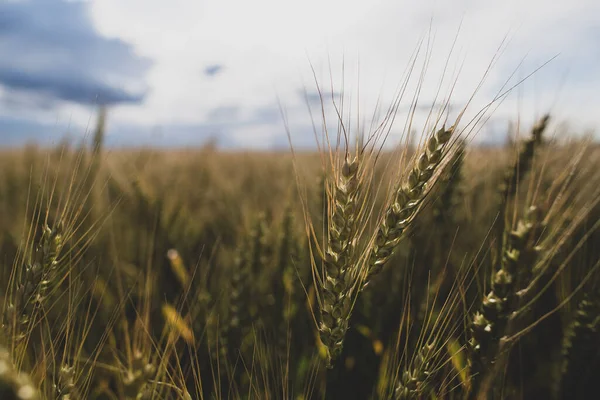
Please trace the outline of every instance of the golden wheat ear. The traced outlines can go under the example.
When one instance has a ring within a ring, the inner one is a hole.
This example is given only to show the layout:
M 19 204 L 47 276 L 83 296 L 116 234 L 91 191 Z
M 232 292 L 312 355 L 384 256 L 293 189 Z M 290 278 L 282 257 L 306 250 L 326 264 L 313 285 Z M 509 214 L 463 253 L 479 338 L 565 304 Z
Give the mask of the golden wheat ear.
M 425 147 L 415 160 L 412 168 L 405 181 L 400 184 L 395 191 L 394 198 L 386 209 L 383 220 L 380 222 L 371 251 L 366 271 L 365 286 L 370 282 L 372 278 L 380 272 L 391 257 L 408 229 L 417 215 L 427 193 L 427 185 L 431 183 L 440 163 L 446 154 L 446 148 L 454 132 L 455 127 L 442 128 L 429 138 Z
M 331 368 L 334 361 L 341 354 L 344 338 L 347 330 L 353 302 L 352 295 L 356 277 L 356 254 L 355 250 L 359 207 L 358 200 L 360 185 L 360 162 L 358 158 L 350 159 L 346 156 L 338 175 L 338 179 L 334 182 L 330 201 L 331 209 L 328 227 L 327 245 L 323 259 L 323 278 L 320 289 L 321 297 L 321 322 L 319 328 L 321 341 L 327 347 L 327 365 Z
M 60 254 L 63 247 L 63 235 L 61 229 L 52 229 L 45 224 L 42 233 L 42 237 L 32 250 L 16 282 L 15 288 L 4 314 L 3 333 L 17 342 L 21 342 L 27 338 L 31 329 L 37 322 L 38 315 L 52 289 L 56 287 L 61 267 L 60 260 Z
M 542 230 L 543 219 L 540 210 L 534 206 L 530 206 L 525 216 L 509 234 L 506 248 L 502 254 L 501 265 L 500 269 L 494 273 L 491 283 L 491 291 L 483 297 L 481 309 L 474 314 L 470 326 L 470 333 L 471 337 L 468 343 L 472 391 L 472 396 L 476 395 L 479 390 L 483 380 L 491 371 L 499 354 L 500 338 L 504 336 L 510 316 L 515 311 L 519 277 L 523 271 L 532 271 L 542 249 L 538 244 Z

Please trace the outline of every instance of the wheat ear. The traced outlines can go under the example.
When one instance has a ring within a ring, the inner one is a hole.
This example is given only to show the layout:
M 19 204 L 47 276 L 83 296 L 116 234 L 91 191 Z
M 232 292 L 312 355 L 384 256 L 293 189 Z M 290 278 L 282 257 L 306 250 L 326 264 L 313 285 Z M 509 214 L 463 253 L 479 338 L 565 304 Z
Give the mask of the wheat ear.
M 54 386 L 55 395 L 57 400 L 77 400 L 81 398 L 77 389 L 75 381 L 75 371 L 74 367 L 66 365 L 62 365 L 59 371 L 58 375 L 58 379 Z
M 429 385 L 431 383 L 430 378 L 434 368 L 432 364 L 435 348 L 433 344 L 426 344 L 419 349 L 411 367 L 404 370 L 395 390 L 395 400 L 401 400 L 420 399 L 431 395 L 432 389 Z
M 321 282 L 321 320 L 319 328 L 321 340 L 327 350 L 327 366 L 332 369 L 332 363 L 341 353 L 353 303 L 352 296 L 357 273 L 355 254 L 355 250 L 357 230 L 356 224 L 359 211 L 358 199 L 360 182 L 359 173 L 359 158 L 350 159 L 346 157 L 337 180 L 333 185 L 333 189 L 330 216 L 328 220 L 328 236 L 327 247 L 323 257 L 324 275 Z
M 518 287 L 518 278 L 523 270 L 530 270 L 534 265 L 542 248 L 536 244 L 540 231 L 542 220 L 539 209 L 533 206 L 530 207 L 524 220 L 519 221 L 516 229 L 512 230 L 508 236 L 507 246 L 503 253 L 500 268 L 494 275 L 491 284 L 491 291 L 483 298 L 481 311 L 476 312 L 470 325 L 471 337 L 467 345 L 470 351 L 470 363 L 472 378 L 472 395 L 476 395 L 483 377 L 495 362 L 499 346 L 500 339 L 505 332 L 506 324 L 509 316 L 514 311 Z
M 561 385 L 562 398 L 584 398 L 586 391 L 594 387 L 593 380 L 593 373 L 589 372 L 585 373 L 586 368 L 590 372 L 594 367 L 594 361 L 600 360 L 600 352 L 597 347 L 600 340 L 600 292 L 597 288 L 595 291 L 585 293 L 584 297 L 578 306 L 575 317 L 565 338 L 563 346 L 563 361 Z M 591 392 L 586 395 L 591 395 Z
M 404 234 L 418 213 L 427 192 L 427 186 L 443 158 L 448 143 L 454 132 L 454 127 L 440 129 L 427 140 L 426 146 L 418 157 L 405 182 L 398 187 L 393 200 L 385 212 L 384 217 L 378 228 L 367 266 L 366 286 L 373 276 L 380 272 L 393 254 Z
M 52 285 L 56 284 L 56 280 L 59 267 L 59 255 L 63 245 L 63 237 L 60 229 L 52 229 L 45 225 L 40 243 L 35 248 L 31 260 L 25 266 L 23 275 L 16 285 L 12 300 L 6 308 L 4 329 L 8 331 L 9 336 L 14 336 L 17 341 L 23 339 L 26 335 L 21 333 L 20 327 L 25 327 L 29 326 L 37 311 L 47 297 Z
M 121 379 L 124 389 L 125 400 L 140 400 L 153 398 L 151 394 L 152 390 L 150 386 L 150 381 L 155 378 L 157 367 L 148 359 L 146 361 L 144 356 L 140 351 L 135 351 L 133 357 L 131 366 L 127 371 L 123 373 Z

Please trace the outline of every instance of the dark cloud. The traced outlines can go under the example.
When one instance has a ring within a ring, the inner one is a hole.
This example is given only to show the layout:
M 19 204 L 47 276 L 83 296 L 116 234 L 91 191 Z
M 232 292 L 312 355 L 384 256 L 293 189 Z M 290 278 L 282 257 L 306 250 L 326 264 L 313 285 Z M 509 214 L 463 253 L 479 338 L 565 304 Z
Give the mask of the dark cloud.
M 212 77 L 222 72 L 223 68 L 224 68 L 223 65 L 218 64 L 214 64 L 214 65 L 207 66 L 204 70 L 204 74 L 208 76 Z
M 131 45 L 119 39 L 102 37 L 95 29 L 89 15 L 88 2 L 70 2 L 59 0 L 34 0 L 36 1 L 0 2 L 0 85 L 15 91 L 23 91 L 38 94 L 55 99 L 83 104 L 102 104 L 139 103 L 145 98 L 146 90 L 143 78 L 151 64 L 149 60 L 136 55 Z
M 73 74 L 71 75 L 47 73 L 42 72 L 38 73 L 31 73 L 7 67 L 0 67 L 0 83 L 9 88 L 40 92 L 51 97 L 83 104 L 106 104 L 129 103 L 137 103 L 142 101 L 144 97 L 144 93 L 131 93 L 119 87 L 112 87 L 103 82 L 85 74 Z

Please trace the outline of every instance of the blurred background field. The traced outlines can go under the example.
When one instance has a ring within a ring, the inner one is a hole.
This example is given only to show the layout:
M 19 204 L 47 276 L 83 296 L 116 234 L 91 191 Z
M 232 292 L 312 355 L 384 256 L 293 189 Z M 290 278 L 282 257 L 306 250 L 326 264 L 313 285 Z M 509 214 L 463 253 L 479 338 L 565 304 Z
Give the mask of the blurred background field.
M 316 241 L 323 241 L 327 209 L 324 179 L 331 179 L 317 152 L 291 153 L 224 152 L 208 147 L 184 150 L 138 149 L 104 149 L 101 125 L 84 146 L 66 142 L 50 148 L 33 145 L 2 151 L 0 174 L 0 242 L 5 308 L 26 277 L 35 245 L 49 239 L 42 226 L 60 229 L 64 237 L 57 268 L 47 276 L 46 298 L 35 307 L 36 315 L 21 325 L 27 341 L 3 335 L 20 369 L 30 374 L 47 398 L 66 398 L 63 392 L 86 398 L 297 398 L 393 398 L 408 368 L 414 366 L 425 337 L 439 345 L 426 385 L 437 398 L 462 398 L 469 393 L 467 365 L 468 322 L 489 288 L 489 278 L 498 259 L 495 225 L 505 206 L 507 229 L 515 229 L 530 203 L 548 212 L 560 198 L 559 212 L 549 223 L 547 282 L 536 301 L 522 312 L 538 323 L 516 343 L 494 395 L 503 398 L 587 398 L 593 391 L 597 359 L 597 314 L 586 315 L 593 320 L 581 343 L 594 353 L 580 354 L 576 370 L 567 366 L 569 335 L 576 325 L 579 303 L 597 290 L 598 238 L 598 171 L 600 160 L 597 145 L 583 141 L 541 141 L 528 164 L 521 161 L 517 190 L 504 202 L 498 197 L 503 183 L 516 172 L 514 163 L 526 156 L 521 150 L 528 137 L 502 148 L 469 148 L 445 168 L 426 205 L 389 264 L 359 296 L 342 353 L 333 370 L 326 369 L 315 320 L 319 316 L 310 258 L 319 264 L 319 255 L 310 252 L 305 217 L 314 222 Z M 384 205 L 385 191 L 376 182 L 394 182 L 398 153 L 385 152 L 370 191 L 376 210 Z M 410 395 L 395 398 L 421 398 L 423 386 Z M 453 322 L 442 324 L 445 313 Z

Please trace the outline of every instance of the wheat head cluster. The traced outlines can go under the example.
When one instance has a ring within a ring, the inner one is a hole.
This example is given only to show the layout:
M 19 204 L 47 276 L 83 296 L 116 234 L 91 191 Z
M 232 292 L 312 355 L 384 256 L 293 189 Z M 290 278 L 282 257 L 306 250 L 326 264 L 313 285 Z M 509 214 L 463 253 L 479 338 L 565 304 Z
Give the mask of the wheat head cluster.
M 105 148 L 105 112 L 100 113 L 91 143 L 66 140 L 48 147 L 32 145 L 0 152 L 0 400 L 166 399 L 596 399 L 600 365 L 600 152 L 592 138 L 566 138 L 548 114 L 529 127 L 518 128 L 507 145 L 489 148 L 471 145 L 475 120 L 466 121 L 462 112 L 450 119 L 447 99 L 427 117 L 420 140 L 407 136 L 391 147 L 381 145 L 389 136 L 400 102 L 394 101 L 380 123 L 367 132 L 353 132 L 336 99 L 331 100 L 338 116 L 334 130 L 323 121 L 316 152 L 222 152 L 208 145 L 194 150 Z

